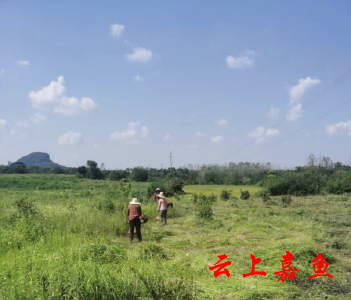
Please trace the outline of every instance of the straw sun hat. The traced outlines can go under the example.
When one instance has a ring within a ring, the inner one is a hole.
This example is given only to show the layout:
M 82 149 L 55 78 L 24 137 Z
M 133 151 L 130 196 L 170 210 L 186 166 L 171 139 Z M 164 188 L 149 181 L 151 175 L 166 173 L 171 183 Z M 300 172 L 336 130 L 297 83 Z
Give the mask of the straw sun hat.
M 157 196 L 157 197 L 162 198 L 166 198 L 166 197 L 163 192 L 160 192 Z
M 129 203 L 132 204 L 141 205 L 141 204 L 137 198 L 133 198 L 131 202 Z
M 156 191 L 161 191 L 161 189 L 160 188 L 156 188 L 155 192 Z

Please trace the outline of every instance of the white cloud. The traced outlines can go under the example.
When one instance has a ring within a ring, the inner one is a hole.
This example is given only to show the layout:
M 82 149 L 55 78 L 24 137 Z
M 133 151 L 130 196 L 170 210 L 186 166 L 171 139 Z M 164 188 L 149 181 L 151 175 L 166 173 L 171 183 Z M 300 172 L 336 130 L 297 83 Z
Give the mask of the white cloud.
M 28 128 L 29 126 L 29 125 L 28 121 L 22 120 L 23 121 L 18 121 L 16 125 L 18 126 L 16 127 L 24 128 Z
M 5 72 L 5 70 L 3 69 L 0 70 L 0 75 L 3 75 Z
M 114 24 L 110 26 L 110 35 L 112 35 L 112 36 L 117 38 L 123 35 L 123 34 L 125 27 L 124 25 L 118 24 Z
M 189 148 L 195 149 L 199 148 L 199 145 L 190 145 Z
M 211 142 L 214 143 L 219 143 L 223 141 L 223 137 L 221 136 L 215 136 L 211 138 Z
M 12 129 L 9 134 L 10 137 L 14 139 L 21 139 L 25 137 L 26 136 L 25 134 L 14 129 Z
M 58 142 L 59 145 L 74 145 L 80 143 L 82 139 L 82 133 L 74 132 L 68 131 L 70 132 L 67 132 L 61 136 L 59 137 Z
M 206 135 L 204 133 L 198 132 L 196 134 L 196 139 L 200 139 L 205 137 Z
M 318 85 L 321 81 L 317 79 L 312 79 L 311 77 L 307 77 L 304 79 L 300 79 L 297 85 L 294 86 L 290 88 L 289 92 L 290 98 L 290 103 L 292 103 L 298 101 L 309 88 L 314 86 Z
M 256 54 L 254 51 L 248 50 L 246 52 L 245 50 L 245 55 L 243 56 L 234 57 L 230 55 L 226 57 L 227 66 L 230 68 L 234 69 L 238 69 L 252 66 L 254 62 L 254 57 Z
M 3 129 L 8 123 L 6 120 L 2 119 L 0 119 L 0 129 Z
M 290 88 L 289 92 L 290 100 L 290 105 L 289 112 L 286 116 L 287 121 L 294 121 L 302 117 L 302 108 L 300 103 L 297 103 L 308 89 L 319 84 L 320 84 L 321 81 L 317 79 L 312 79 L 311 77 L 307 77 L 304 79 L 300 79 L 297 85 L 294 86 Z
M 36 113 L 31 117 L 31 121 L 35 123 L 39 123 L 39 122 L 47 120 L 45 119 L 47 118 L 43 115 L 39 113 Z
M 56 103 L 63 95 L 66 89 L 64 85 L 64 80 L 63 76 L 60 76 L 57 81 L 58 82 L 53 81 L 47 86 L 36 92 L 32 90 L 29 94 L 29 98 L 31 99 L 32 105 L 35 108 L 42 109 L 47 107 L 48 105 Z
M 64 80 L 63 76 L 60 76 L 57 81 L 58 82 L 53 81 L 47 86 L 38 91 L 32 91 L 29 93 L 29 97 L 31 100 L 33 108 L 40 110 L 44 110 L 51 107 L 54 107 L 53 112 L 66 115 L 72 115 L 93 110 L 97 107 L 97 103 L 95 103 L 92 99 L 88 98 L 83 98 L 79 101 L 76 97 L 68 97 L 64 94 L 66 89 L 64 85 Z
M 30 62 L 25 60 L 21 61 L 22 60 L 18 60 L 17 63 L 18 65 L 22 66 L 26 66 L 30 65 Z
M 145 126 L 143 126 L 140 131 L 140 136 L 144 138 L 146 138 L 148 135 L 148 128 Z
M 286 116 L 286 119 L 289 121 L 294 121 L 302 117 L 302 108 L 301 103 L 299 103 L 291 105 L 289 112 Z
M 272 118 L 280 116 L 279 115 L 280 110 L 279 108 L 275 108 L 273 105 L 270 109 L 269 114 L 268 112 L 268 116 Z
M 141 76 L 137 75 L 132 78 L 132 79 L 136 81 L 145 81 L 145 78 Z
M 254 142 L 259 143 L 261 143 L 265 141 L 268 138 L 272 138 L 277 136 L 280 134 L 278 129 L 270 128 L 266 129 L 262 126 L 260 126 L 252 132 L 253 133 L 248 134 L 248 138 L 251 138 L 257 140 Z
M 222 120 L 217 121 L 216 124 L 222 126 L 227 124 L 228 122 L 224 119 L 220 119 Z
M 345 132 L 348 136 L 351 136 L 351 120 L 349 120 L 345 122 L 340 122 L 335 124 L 329 125 L 326 126 L 326 133 L 329 135 L 335 135 L 339 133 Z
M 170 140 L 172 137 L 170 133 L 167 133 L 163 138 L 164 141 Z
M 140 123 L 138 122 L 130 122 L 127 128 L 122 131 L 117 131 L 114 133 L 110 134 L 110 139 L 113 140 L 123 140 L 130 144 L 135 144 L 139 143 L 137 139 L 139 137 L 146 138 L 148 135 L 148 128 L 144 125 L 139 131 L 139 127 Z
M 99 144 L 95 144 L 94 143 L 93 148 L 100 148 L 100 145 Z
M 76 97 L 65 97 L 61 98 L 57 106 L 55 107 L 54 112 L 57 113 L 67 115 L 72 115 L 93 110 L 97 107 L 97 105 L 92 99 L 88 98 L 82 98 L 80 102 Z
M 151 51 L 144 48 L 138 47 L 133 49 L 133 53 L 129 54 L 126 55 L 127 60 L 132 61 L 142 62 L 146 62 L 150 60 L 152 57 L 152 53 Z

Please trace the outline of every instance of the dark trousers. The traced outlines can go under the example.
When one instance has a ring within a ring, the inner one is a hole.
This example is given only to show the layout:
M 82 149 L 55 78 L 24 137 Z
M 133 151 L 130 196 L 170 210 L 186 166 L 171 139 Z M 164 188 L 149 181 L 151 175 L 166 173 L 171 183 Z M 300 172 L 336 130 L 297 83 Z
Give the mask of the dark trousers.
M 163 223 L 163 220 L 166 225 L 167 223 L 167 210 L 160 210 L 160 222 Z
M 129 238 L 130 236 L 130 241 L 134 240 L 133 239 L 134 233 L 134 227 L 135 227 L 138 240 L 141 242 L 142 241 L 141 230 L 140 231 L 141 226 L 141 222 L 139 218 L 140 217 L 137 217 L 129 221 L 130 229 L 130 233 Z

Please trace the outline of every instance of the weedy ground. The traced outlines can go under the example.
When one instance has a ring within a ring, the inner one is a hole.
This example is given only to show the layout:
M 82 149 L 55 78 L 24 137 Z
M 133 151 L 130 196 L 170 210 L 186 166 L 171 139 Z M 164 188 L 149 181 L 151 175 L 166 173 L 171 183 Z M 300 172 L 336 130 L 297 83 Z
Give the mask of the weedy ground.
M 125 211 L 132 195 L 146 193 L 146 184 L 132 184 L 131 188 L 116 182 L 83 180 L 72 176 L 48 175 L 0 176 L 0 299 L 165 299 L 216 299 L 220 300 L 239 299 L 350 299 L 351 295 L 351 199 L 348 195 L 338 196 L 294 197 L 290 205 L 284 208 L 279 196 L 265 203 L 259 198 L 252 197 L 260 189 L 252 186 L 185 186 L 185 196 L 180 196 L 179 200 L 168 199 L 174 203 L 174 208 L 169 210 L 168 224 L 164 227 L 154 219 L 157 215 L 155 203 L 143 201 L 142 209 L 149 217 L 149 222 L 142 227 L 143 242 L 129 244 Z M 231 199 L 227 201 L 218 200 L 213 205 L 213 219 L 199 219 L 196 215 L 196 208 L 189 199 L 194 192 L 219 195 L 222 189 L 233 190 Z M 294 255 L 293 267 L 298 268 L 296 279 L 277 282 L 278 277 L 273 273 L 281 270 L 281 260 L 287 250 Z M 311 261 L 320 252 L 329 263 L 328 272 L 334 278 L 322 277 L 307 279 L 314 273 Z M 224 274 L 216 278 L 208 268 L 218 261 L 218 255 L 226 254 L 231 264 L 227 268 L 231 275 L 228 279 Z M 262 260 L 256 267 L 256 271 L 265 271 L 267 276 L 252 276 L 243 278 L 242 274 L 251 272 L 251 253 Z M 239 200 L 240 189 L 250 191 L 252 198 L 248 200 Z

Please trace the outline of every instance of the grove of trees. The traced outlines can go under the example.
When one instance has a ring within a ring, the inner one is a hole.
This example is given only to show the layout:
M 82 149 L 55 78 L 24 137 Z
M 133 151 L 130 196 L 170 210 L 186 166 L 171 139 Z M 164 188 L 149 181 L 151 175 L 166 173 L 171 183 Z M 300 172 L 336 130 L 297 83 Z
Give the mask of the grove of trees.
M 351 167 L 338 162 L 334 163 L 329 157 L 321 157 L 317 159 L 312 153 L 308 158 L 305 165 L 296 167 L 292 170 L 281 170 L 273 169 L 270 163 L 265 164 L 242 162 L 237 164 L 233 163 L 226 165 L 206 165 L 191 167 L 160 169 L 137 167 L 131 169 L 119 170 L 101 170 L 95 161 L 88 160 L 86 166 L 81 166 L 77 168 L 63 168 L 57 167 L 51 168 L 27 167 L 22 163 L 14 163 L 9 166 L 0 165 L 0 174 L 9 174 L 14 173 L 23 174 L 27 173 L 34 174 L 60 174 L 75 175 L 81 178 L 86 178 L 96 180 L 151 182 L 148 193 L 152 193 L 153 189 L 157 187 L 168 191 L 169 194 L 182 193 L 182 188 L 185 184 L 200 185 L 255 185 L 266 187 L 271 195 L 307 195 L 325 193 L 340 194 L 347 193 L 351 193 Z

